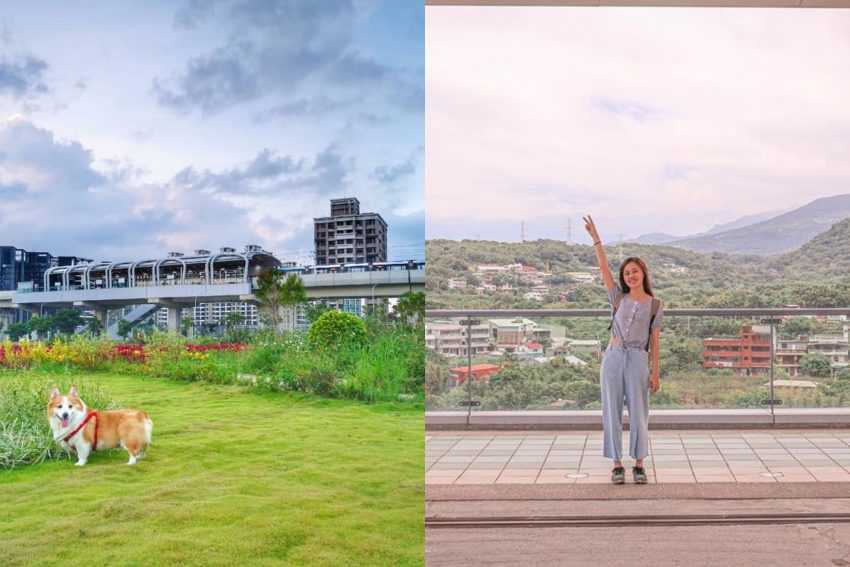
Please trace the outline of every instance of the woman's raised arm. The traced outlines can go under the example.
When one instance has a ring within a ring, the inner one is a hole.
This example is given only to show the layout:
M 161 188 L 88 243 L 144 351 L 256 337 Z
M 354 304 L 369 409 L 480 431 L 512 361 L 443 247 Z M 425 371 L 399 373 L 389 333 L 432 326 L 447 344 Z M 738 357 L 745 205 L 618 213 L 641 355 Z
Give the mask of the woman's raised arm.
M 617 287 L 609 267 L 606 255 L 597 230 L 593 221 L 589 214 L 587 217 L 583 217 L 586 229 L 592 238 L 594 250 L 596 254 L 604 284 L 609 291 Z

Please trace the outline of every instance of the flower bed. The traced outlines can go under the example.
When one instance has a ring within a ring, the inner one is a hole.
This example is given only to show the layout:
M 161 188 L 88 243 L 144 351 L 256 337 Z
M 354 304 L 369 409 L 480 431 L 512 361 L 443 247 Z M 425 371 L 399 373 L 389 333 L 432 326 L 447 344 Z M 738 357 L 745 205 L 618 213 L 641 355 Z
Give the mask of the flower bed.
M 149 357 L 145 344 L 113 343 L 109 341 L 73 340 L 67 342 L 57 341 L 51 344 L 24 341 L 16 343 L 7 342 L 0 344 L 0 366 L 11 368 L 27 368 L 40 363 L 69 363 L 86 368 L 96 366 L 98 362 L 120 359 L 132 362 L 145 363 Z M 200 359 L 209 351 L 240 352 L 246 349 L 246 345 L 241 343 L 226 343 L 192 344 L 185 344 L 185 352 L 191 354 Z M 161 350 L 164 347 L 155 347 Z

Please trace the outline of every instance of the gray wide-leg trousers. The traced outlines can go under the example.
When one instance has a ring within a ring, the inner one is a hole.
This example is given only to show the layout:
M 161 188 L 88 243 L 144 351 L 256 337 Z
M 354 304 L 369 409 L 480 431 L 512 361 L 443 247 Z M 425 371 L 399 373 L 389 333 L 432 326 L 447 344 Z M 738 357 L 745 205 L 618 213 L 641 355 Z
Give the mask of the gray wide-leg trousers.
M 647 456 L 649 447 L 648 426 L 649 398 L 649 377 L 648 352 L 641 348 L 628 348 L 613 346 L 606 350 L 603 359 L 600 382 L 603 417 L 603 455 L 614 460 L 622 460 L 622 450 L 623 408 L 625 402 L 628 408 L 630 429 L 629 453 L 632 458 L 641 459 Z

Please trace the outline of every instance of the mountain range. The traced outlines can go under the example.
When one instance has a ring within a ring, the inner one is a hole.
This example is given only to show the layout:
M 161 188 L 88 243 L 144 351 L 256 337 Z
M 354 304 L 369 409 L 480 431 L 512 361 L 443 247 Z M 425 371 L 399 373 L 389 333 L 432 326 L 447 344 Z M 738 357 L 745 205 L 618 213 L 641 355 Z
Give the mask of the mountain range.
M 801 207 L 785 212 L 774 211 L 746 216 L 727 223 L 716 225 L 704 233 L 681 237 L 660 233 L 642 235 L 631 242 L 645 244 L 664 244 L 698 252 L 717 252 L 771 256 L 786 253 L 799 248 L 818 235 L 827 231 L 835 224 L 850 217 L 850 194 L 842 194 L 817 199 Z

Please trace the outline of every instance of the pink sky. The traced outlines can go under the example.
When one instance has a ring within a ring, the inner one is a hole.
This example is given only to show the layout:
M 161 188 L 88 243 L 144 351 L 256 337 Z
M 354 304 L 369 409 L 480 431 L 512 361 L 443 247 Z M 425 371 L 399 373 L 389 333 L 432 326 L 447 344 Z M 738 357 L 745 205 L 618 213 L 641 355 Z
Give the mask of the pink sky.
M 842 10 L 582 8 L 490 8 L 426 7 L 426 238 L 478 237 L 501 240 L 518 240 L 521 220 L 526 220 L 528 238 L 565 238 L 567 219 L 572 219 L 574 239 L 582 241 L 581 215 L 590 211 L 610 238 L 659 231 L 687 235 L 745 215 L 799 206 L 819 197 L 850 192 L 850 12 Z

